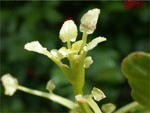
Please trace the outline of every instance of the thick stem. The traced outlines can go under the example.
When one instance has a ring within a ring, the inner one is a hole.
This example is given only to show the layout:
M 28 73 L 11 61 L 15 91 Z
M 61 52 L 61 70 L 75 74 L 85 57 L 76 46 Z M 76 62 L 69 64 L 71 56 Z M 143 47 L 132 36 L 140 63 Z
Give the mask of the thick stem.
M 29 93 L 35 95 L 46 98 L 60 104 L 70 109 L 73 109 L 78 106 L 77 104 L 65 98 L 52 93 L 47 93 L 40 91 L 32 89 L 27 88 L 19 85 L 18 88 L 18 90 L 22 90 L 21 91 Z
M 115 111 L 114 113 L 126 113 L 131 110 L 136 108 L 137 107 L 141 106 L 135 101 L 134 101 L 130 103 Z

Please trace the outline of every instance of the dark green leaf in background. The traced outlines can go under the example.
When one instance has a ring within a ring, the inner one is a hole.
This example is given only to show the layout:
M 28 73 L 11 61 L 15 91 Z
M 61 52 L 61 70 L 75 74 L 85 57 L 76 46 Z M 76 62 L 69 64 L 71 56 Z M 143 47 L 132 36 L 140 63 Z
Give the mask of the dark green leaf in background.
M 122 63 L 122 71 L 126 78 L 127 78 L 130 85 L 132 89 L 132 90 L 131 94 L 134 100 L 135 100 L 140 104 L 149 110 L 150 110 L 150 54 L 142 52 L 136 52 L 132 53 L 125 58 Z

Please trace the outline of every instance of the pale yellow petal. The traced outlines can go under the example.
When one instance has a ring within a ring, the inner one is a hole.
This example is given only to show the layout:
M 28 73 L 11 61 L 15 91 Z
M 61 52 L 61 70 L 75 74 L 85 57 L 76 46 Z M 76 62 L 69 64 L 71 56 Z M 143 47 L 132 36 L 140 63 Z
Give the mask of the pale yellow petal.
M 70 41 L 74 42 L 76 40 L 77 34 L 77 27 L 73 21 L 72 20 L 68 20 L 66 21 L 65 21 L 60 31 L 59 36 L 63 43 L 64 42 Z
M 70 49 L 75 50 L 78 52 L 80 51 L 81 46 L 83 42 L 83 40 L 79 40 L 81 41 L 78 41 L 72 44 L 72 48 Z
M 94 39 L 88 44 L 86 44 L 88 45 L 83 48 L 85 49 L 83 50 L 88 51 L 92 49 L 98 45 L 98 43 L 105 41 L 106 41 L 106 38 L 104 37 L 98 37 Z
M 48 48 L 43 48 L 39 42 L 38 41 L 35 41 L 25 44 L 24 48 L 29 51 L 33 51 L 36 52 L 44 54 L 42 53 L 48 50 L 46 49 Z
M 63 56 L 61 53 L 59 53 L 57 49 L 53 49 L 52 51 L 51 49 L 51 54 L 52 54 L 57 58 L 60 60 L 64 57 Z
M 89 68 L 90 66 L 93 62 L 92 57 L 90 56 L 88 57 L 86 57 L 84 61 L 84 66 L 85 68 Z

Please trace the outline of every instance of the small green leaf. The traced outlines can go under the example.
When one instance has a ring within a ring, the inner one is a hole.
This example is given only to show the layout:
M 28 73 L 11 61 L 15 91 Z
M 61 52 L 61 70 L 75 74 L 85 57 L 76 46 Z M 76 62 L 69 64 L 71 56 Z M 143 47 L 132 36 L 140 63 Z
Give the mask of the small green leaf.
M 122 63 L 122 71 L 125 77 L 127 78 L 130 85 L 132 89 L 131 95 L 133 98 L 135 100 L 140 104 L 146 108 L 146 109 L 150 110 L 150 54 L 142 52 L 133 52 L 124 59 Z

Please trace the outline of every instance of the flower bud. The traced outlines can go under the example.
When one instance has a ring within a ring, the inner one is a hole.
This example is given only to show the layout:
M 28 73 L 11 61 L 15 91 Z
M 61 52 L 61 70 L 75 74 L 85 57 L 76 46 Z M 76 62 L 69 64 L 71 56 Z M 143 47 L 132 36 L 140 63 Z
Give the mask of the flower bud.
M 18 82 L 17 79 L 12 76 L 8 73 L 8 74 L 3 75 L 1 78 L 2 83 L 5 89 L 5 95 L 7 95 L 12 96 L 16 91 L 18 86 Z
M 92 95 L 96 101 L 99 101 L 103 99 L 104 98 L 106 98 L 105 94 L 99 89 L 94 87 L 92 91 Z
M 76 40 L 77 34 L 77 27 L 73 21 L 72 20 L 68 20 L 66 21 L 65 21 L 60 31 L 59 36 L 63 43 L 64 42 L 70 41 L 74 42 Z
M 80 30 L 82 32 L 84 32 L 88 34 L 91 34 L 95 31 L 98 18 L 98 17 L 100 13 L 100 9 L 94 8 L 96 9 L 89 10 L 86 14 L 85 13 L 81 19 Z
M 106 113 L 111 113 L 116 109 L 116 105 L 115 105 L 111 103 L 106 103 L 108 104 L 103 104 L 102 106 L 102 110 Z
M 84 61 L 84 66 L 85 68 L 89 68 L 90 66 L 93 62 L 92 57 L 90 56 L 88 57 L 86 57 Z
M 47 83 L 46 89 L 50 92 L 52 92 L 55 88 L 56 87 L 52 81 L 53 80 L 49 80 Z

